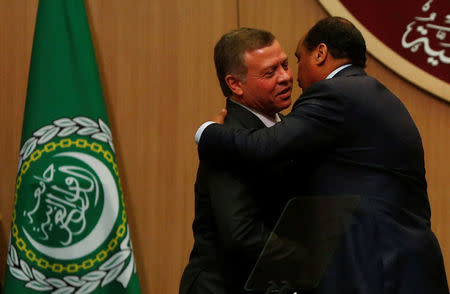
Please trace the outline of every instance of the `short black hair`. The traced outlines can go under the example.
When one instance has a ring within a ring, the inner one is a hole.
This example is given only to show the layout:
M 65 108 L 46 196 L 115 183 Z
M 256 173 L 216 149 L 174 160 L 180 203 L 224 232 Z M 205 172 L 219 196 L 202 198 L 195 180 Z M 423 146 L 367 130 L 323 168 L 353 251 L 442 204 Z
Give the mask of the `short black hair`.
M 329 51 L 334 58 L 349 58 L 352 64 L 365 68 L 366 64 L 366 46 L 365 41 L 361 33 L 351 22 L 344 18 L 340 17 L 326 17 L 314 25 L 307 34 L 303 42 L 303 46 L 309 51 L 311 51 L 317 47 L 321 42 L 327 45 Z
M 229 88 L 225 80 L 226 75 L 232 74 L 244 81 L 246 80 L 247 68 L 244 59 L 244 54 L 246 51 L 250 51 L 266 47 L 272 45 L 275 39 L 274 35 L 268 31 L 257 29 L 244 27 L 229 32 L 223 35 L 214 47 L 214 59 L 217 76 L 219 80 L 222 91 L 225 97 L 231 96 L 232 92 Z

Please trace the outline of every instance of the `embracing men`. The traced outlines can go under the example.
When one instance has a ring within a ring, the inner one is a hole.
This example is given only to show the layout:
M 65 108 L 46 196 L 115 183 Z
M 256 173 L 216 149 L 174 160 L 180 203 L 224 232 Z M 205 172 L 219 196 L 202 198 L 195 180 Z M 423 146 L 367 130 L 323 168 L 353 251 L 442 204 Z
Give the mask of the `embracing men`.
M 317 288 L 310 293 L 374 294 L 387 293 L 413 294 L 418 293 L 448 294 L 448 288 L 441 250 L 430 226 L 430 212 L 425 175 L 424 154 L 420 135 L 415 124 L 403 103 L 382 84 L 365 73 L 366 49 L 364 38 L 356 27 L 347 20 L 339 17 L 328 17 L 315 24 L 300 41 L 296 53 L 298 61 L 298 81 L 304 92 L 295 103 L 290 114 L 274 126 L 257 130 L 238 129 L 213 123 L 201 126 L 197 135 L 200 160 L 210 161 L 219 166 L 226 163 L 256 165 L 294 160 L 293 181 L 295 195 L 322 196 L 357 195 L 361 197 L 361 207 L 353 218 L 337 251 Z M 214 119 L 221 124 L 222 114 Z

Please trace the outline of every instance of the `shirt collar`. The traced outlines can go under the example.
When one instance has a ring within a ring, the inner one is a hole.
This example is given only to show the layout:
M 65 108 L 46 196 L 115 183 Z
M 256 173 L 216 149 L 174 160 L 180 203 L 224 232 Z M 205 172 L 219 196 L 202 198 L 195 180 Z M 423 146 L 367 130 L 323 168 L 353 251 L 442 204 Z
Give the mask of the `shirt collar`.
M 241 106 L 249 111 L 259 118 L 266 127 L 270 127 L 281 121 L 280 117 L 279 116 L 277 112 L 275 115 L 275 119 L 269 117 L 253 109 L 238 102 L 233 100 L 234 99 L 228 99 L 231 101 Z
M 330 73 L 326 78 L 326 79 L 330 79 L 332 78 L 339 72 L 345 68 L 350 66 L 353 64 L 347 64 L 343 65 L 339 67 Z

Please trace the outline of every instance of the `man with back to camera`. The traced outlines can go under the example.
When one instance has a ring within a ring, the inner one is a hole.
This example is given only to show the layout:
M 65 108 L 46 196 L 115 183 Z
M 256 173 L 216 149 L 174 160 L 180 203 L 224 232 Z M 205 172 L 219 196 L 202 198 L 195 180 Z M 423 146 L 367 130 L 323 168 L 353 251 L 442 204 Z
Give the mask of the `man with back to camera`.
M 216 165 L 208 161 L 200 160 L 195 187 L 195 217 L 193 225 L 194 243 L 189 262 L 183 274 L 180 285 L 180 294 L 202 294 L 206 293 L 225 294 L 245 293 L 244 284 L 287 199 L 282 195 L 289 195 L 284 190 L 282 182 L 286 186 L 288 181 L 284 171 L 288 165 L 283 163 L 274 165 L 260 164 L 235 164 L 228 166 Z M 226 105 L 228 112 L 225 125 L 235 128 L 257 129 L 271 126 L 280 120 L 278 112 L 290 106 L 293 76 L 288 66 L 287 56 L 274 36 L 266 31 L 248 28 L 241 28 L 225 34 L 215 46 L 214 57 L 217 74 L 224 96 L 228 97 Z
M 425 293 L 442 294 L 449 293 L 441 250 L 431 228 L 422 142 L 416 126 L 402 102 L 378 81 L 365 73 L 366 49 L 364 38 L 356 27 L 347 20 L 339 17 L 328 17 L 315 24 L 299 42 L 296 52 L 298 63 L 298 81 L 303 93 L 283 121 L 273 127 L 261 130 L 235 130 L 216 124 L 203 124 L 196 135 L 201 160 L 221 161 L 273 162 L 290 158 L 295 158 L 295 171 L 304 181 L 296 186 L 296 195 L 326 196 L 361 195 L 361 206 L 353 218 L 335 255 L 325 273 L 317 289 L 308 293 L 374 294 L 386 293 L 407 294 Z M 214 118 L 219 124 L 224 116 L 223 112 Z

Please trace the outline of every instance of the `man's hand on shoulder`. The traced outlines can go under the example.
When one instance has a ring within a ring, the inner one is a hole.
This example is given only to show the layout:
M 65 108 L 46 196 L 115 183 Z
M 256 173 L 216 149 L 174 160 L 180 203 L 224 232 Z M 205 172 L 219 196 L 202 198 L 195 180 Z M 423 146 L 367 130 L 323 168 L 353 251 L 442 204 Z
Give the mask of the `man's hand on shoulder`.
M 227 114 L 227 110 L 224 108 L 217 114 L 213 117 L 211 121 L 208 121 L 202 124 L 197 131 L 195 135 L 195 142 L 198 144 L 200 141 L 201 136 L 206 127 L 214 123 L 223 124 Z
M 227 115 L 227 111 L 224 107 L 222 110 L 221 108 L 221 111 L 212 118 L 212 121 L 219 124 L 224 124 L 224 121 Z

